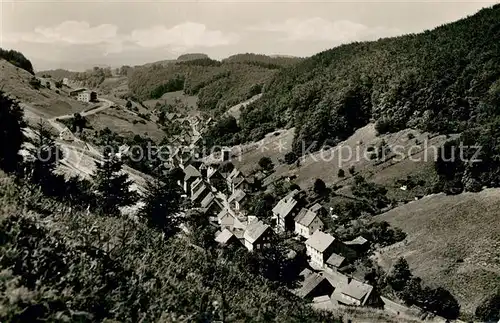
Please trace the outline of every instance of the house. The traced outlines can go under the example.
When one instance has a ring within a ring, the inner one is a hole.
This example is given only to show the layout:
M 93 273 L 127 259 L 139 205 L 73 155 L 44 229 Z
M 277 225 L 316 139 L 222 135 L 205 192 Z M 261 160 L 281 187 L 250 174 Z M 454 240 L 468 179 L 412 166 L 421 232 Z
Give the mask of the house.
M 327 211 L 321 204 L 317 203 L 316 203 L 309 207 L 309 209 L 313 212 L 321 216 L 325 216 L 327 215 Z
M 244 233 L 244 244 L 246 248 L 250 251 L 266 248 L 271 246 L 271 242 L 273 233 L 271 228 L 267 225 L 260 221 L 258 221 L 248 225 Z
M 375 293 L 373 293 L 373 286 L 370 285 L 353 278 L 344 275 L 340 273 L 327 273 L 323 273 L 334 287 L 334 291 L 331 296 L 332 301 L 340 305 L 351 306 L 362 306 L 374 304 L 377 300 Z
M 297 200 L 294 197 L 299 190 L 294 190 L 278 202 L 278 204 L 274 207 L 272 211 L 273 215 L 272 218 L 277 232 L 283 232 L 287 230 L 293 231 L 295 226 L 294 221 L 294 216 L 297 214 L 298 204 Z
M 220 183 L 224 183 L 222 182 L 226 180 L 225 179 L 224 177 L 219 170 L 214 167 L 211 165 L 207 167 L 206 178 L 208 183 L 214 186 L 219 186 Z
M 183 182 L 183 188 L 185 192 L 189 195 L 192 193 L 190 191 L 191 185 L 197 178 L 201 178 L 201 174 L 200 173 L 194 166 L 190 165 L 188 165 L 188 166 L 184 168 L 184 174 L 185 174 Z
M 209 192 L 207 196 L 202 200 L 200 204 L 202 213 L 206 214 L 207 215 L 213 215 L 217 214 L 222 210 L 222 206 L 221 205 L 215 197 L 213 193 Z
M 85 91 L 88 91 L 84 88 L 80 88 L 69 92 L 69 95 L 72 97 L 76 97 L 81 93 Z
M 363 237 L 359 236 L 354 239 L 353 240 L 344 242 L 345 245 L 351 249 L 359 253 L 365 252 L 369 249 L 370 245 L 369 241 Z
M 68 141 L 73 141 L 74 139 L 74 137 L 70 130 L 67 128 L 66 128 L 59 133 L 59 137 L 61 140 Z
M 191 201 L 194 202 L 192 203 L 197 205 L 210 193 L 210 189 L 204 184 L 201 184 L 197 189 L 198 190 L 194 191 L 191 197 Z
M 238 169 L 234 168 L 229 174 L 226 178 L 227 184 L 231 192 L 234 192 L 238 187 L 243 185 L 244 189 L 248 189 L 248 184 L 245 180 L 244 176 Z
M 226 229 L 225 229 L 217 235 L 215 239 L 215 241 L 219 243 L 220 244 L 226 245 L 230 245 L 234 244 L 241 245 L 240 241 L 230 230 Z
M 93 91 L 89 91 L 85 90 L 85 91 L 78 92 L 76 95 L 76 99 L 79 101 L 84 102 L 93 102 L 97 101 L 97 93 Z
M 190 194 L 194 194 L 195 191 L 204 183 L 201 177 L 197 177 L 191 184 L 189 188 L 189 191 L 192 193 Z
M 319 230 L 316 230 L 305 243 L 306 247 L 306 253 L 310 258 L 311 262 L 318 268 L 324 268 L 325 262 L 333 252 L 333 247 L 335 239 L 334 237 Z
M 222 229 L 226 228 L 233 231 L 233 230 L 238 229 L 245 229 L 245 225 L 231 213 L 228 209 L 224 208 L 217 216 L 217 220 Z
M 301 285 L 300 289 L 296 290 L 296 295 L 303 298 L 311 300 L 317 297 L 327 296 L 329 300 L 331 294 L 334 292 L 334 288 L 328 279 L 320 273 L 311 273 L 306 276 L 304 281 Z
M 228 198 L 228 202 L 231 207 L 236 211 L 242 211 L 245 205 L 248 201 L 248 195 L 243 191 L 239 189 L 238 189 L 234 191 L 234 193 Z
M 317 230 L 323 230 L 324 226 L 323 222 L 321 220 L 317 214 L 310 209 L 302 208 L 295 218 L 295 233 L 307 239 Z
M 345 257 L 342 256 L 335 253 L 332 253 L 326 261 L 325 263 L 327 268 L 334 271 L 337 271 L 346 264 L 347 261 L 346 261 Z

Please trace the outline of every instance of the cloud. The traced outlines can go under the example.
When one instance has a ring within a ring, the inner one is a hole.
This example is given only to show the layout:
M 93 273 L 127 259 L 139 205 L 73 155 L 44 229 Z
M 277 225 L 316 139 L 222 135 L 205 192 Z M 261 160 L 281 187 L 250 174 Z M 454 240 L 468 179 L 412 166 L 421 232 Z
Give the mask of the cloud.
M 237 43 L 239 38 L 236 33 L 226 33 L 219 30 L 210 30 L 203 24 L 191 22 L 185 22 L 169 28 L 159 25 L 143 29 L 137 29 L 128 34 L 119 33 L 118 27 L 111 24 L 104 24 L 92 26 L 87 21 L 66 21 L 51 27 L 40 26 L 29 32 L 2 33 L 2 43 L 21 43 L 67 45 L 92 45 L 101 49 L 104 54 L 119 53 L 127 49 L 138 49 L 167 48 L 175 52 L 182 52 L 197 47 L 214 47 Z
M 280 33 L 284 35 L 281 41 L 322 41 L 335 43 L 339 44 L 353 41 L 374 40 L 380 38 L 402 34 L 399 30 L 390 28 L 380 27 L 369 27 L 365 25 L 346 20 L 332 21 L 317 17 L 306 19 L 305 20 L 289 19 L 280 23 L 263 23 L 247 28 L 248 30 Z
M 217 30 L 210 30 L 203 24 L 191 22 L 186 22 L 170 28 L 163 26 L 155 26 L 150 28 L 134 30 L 129 37 L 131 41 L 142 47 L 149 48 L 154 48 L 169 47 L 175 50 L 180 51 L 196 47 L 214 47 L 232 44 L 238 42 L 238 35 L 234 33 L 227 33 Z
M 117 33 L 118 29 L 117 26 L 109 24 L 103 24 L 93 27 L 90 26 L 88 22 L 82 21 L 65 21 L 56 26 L 50 27 L 41 26 L 36 28 L 31 32 L 18 32 L 5 35 L 9 41 L 14 42 L 48 43 L 73 44 L 96 44 L 109 42 L 110 43 L 116 42 L 118 34 Z

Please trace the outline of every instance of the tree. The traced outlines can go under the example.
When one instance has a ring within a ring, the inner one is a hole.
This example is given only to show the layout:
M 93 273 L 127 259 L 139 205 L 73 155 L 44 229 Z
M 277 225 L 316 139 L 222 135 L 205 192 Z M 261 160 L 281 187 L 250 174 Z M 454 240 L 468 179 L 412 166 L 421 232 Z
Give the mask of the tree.
M 263 157 L 259 160 L 258 165 L 264 170 L 269 171 L 273 169 L 274 167 L 274 165 L 272 161 L 269 157 Z
M 351 175 L 353 175 L 355 172 L 355 167 L 354 166 L 350 166 L 348 170 Z
M 487 298 L 477 307 L 475 311 L 475 315 L 477 319 L 483 322 L 496 322 L 500 320 L 500 290 L 497 293 Z
M 395 291 L 401 291 L 406 285 L 412 277 L 407 261 L 402 257 L 397 260 L 387 278 L 388 282 Z
M 139 210 L 139 215 L 146 220 L 149 226 L 160 230 L 165 234 L 167 238 L 173 236 L 179 229 L 180 219 L 177 213 L 179 212 L 182 203 L 180 188 L 176 183 L 173 174 L 169 174 L 164 178 L 155 175 L 155 180 L 148 182 L 146 193 L 144 200 L 144 206 Z
M 33 156 L 31 179 L 33 183 L 40 185 L 46 194 L 52 195 L 60 193 L 64 190 L 60 186 L 64 184 L 61 180 L 57 184 L 54 180 L 58 177 L 54 174 L 58 161 L 63 158 L 63 154 L 59 147 L 55 145 L 55 143 L 51 136 L 51 134 L 42 120 L 38 125 L 37 130 L 37 139 L 33 142 L 35 149 L 31 152 Z
M 132 102 L 129 100 L 127 100 L 126 104 L 126 108 L 130 109 L 132 106 Z
M 297 155 L 292 151 L 287 153 L 286 153 L 284 157 L 286 163 L 290 165 L 294 163 L 297 159 Z
M 316 178 L 314 183 L 314 187 L 313 189 L 316 194 L 321 195 L 325 194 L 325 193 L 327 190 L 326 185 L 324 181 L 318 178 Z
M 19 154 L 19 150 L 20 150 L 24 141 L 23 129 L 25 126 L 23 119 L 23 112 L 18 103 L 10 98 L 1 91 L 0 92 L 0 140 L 2 147 L 0 150 L 0 168 L 9 173 L 18 170 L 18 166 L 22 162 L 22 158 Z
M 441 287 L 434 289 L 426 286 L 423 290 L 423 301 L 421 306 L 428 310 L 444 317 L 448 319 L 455 319 L 458 317 L 460 309 L 460 305 L 450 292 Z
M 337 175 L 340 179 L 341 178 L 345 177 L 345 172 L 341 167 L 338 171 Z
M 423 291 L 421 285 L 421 279 L 418 277 L 412 277 L 399 294 L 399 296 L 406 304 L 410 306 L 414 304 L 418 304 L 422 302 L 423 296 Z
M 108 156 L 104 158 L 104 162 L 96 162 L 96 170 L 92 176 L 96 190 L 97 204 L 101 211 L 105 214 L 113 216 L 119 215 L 119 207 L 128 206 L 137 202 L 138 198 L 138 194 L 134 191 L 131 190 L 131 182 L 129 179 L 127 174 L 122 172 L 122 162 L 113 155 L 108 153 Z

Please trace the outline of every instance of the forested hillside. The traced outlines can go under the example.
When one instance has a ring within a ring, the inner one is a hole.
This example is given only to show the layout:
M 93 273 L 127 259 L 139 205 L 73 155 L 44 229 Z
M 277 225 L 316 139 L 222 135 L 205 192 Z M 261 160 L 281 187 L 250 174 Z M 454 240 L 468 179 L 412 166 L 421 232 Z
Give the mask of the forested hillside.
M 34 74 L 33 66 L 32 65 L 31 61 L 26 58 L 23 54 L 17 51 L 13 50 L 5 50 L 1 48 L 0 49 L 0 59 L 4 59 L 8 61 L 10 63 L 29 72 L 29 73 Z
M 371 42 L 355 43 L 338 47 L 315 55 L 277 73 L 265 88 L 263 97 L 243 111 L 239 125 L 241 129 L 237 137 L 252 140 L 259 139 L 265 133 L 279 127 L 296 127 L 294 150 L 300 155 L 303 142 L 307 148 L 312 143 L 317 142 L 313 150 L 317 150 L 325 143 L 330 145 L 335 144 L 351 135 L 355 129 L 375 120 L 378 133 L 393 132 L 407 128 L 418 128 L 425 131 L 444 133 L 461 133 L 467 130 L 480 133 L 467 138 L 474 142 L 480 134 L 482 138 L 500 138 L 494 130 L 499 127 L 485 125 L 496 124 L 500 111 L 500 4 L 465 19 L 418 34 L 413 34 Z M 494 147 L 485 153 L 498 155 Z M 456 174 L 446 175 L 453 178 Z
M 129 87 L 132 95 L 141 100 L 159 98 L 163 93 L 181 90 L 190 95 L 199 94 L 199 108 L 206 111 L 219 110 L 216 112 L 223 112 L 229 107 L 247 99 L 256 94 L 260 93 L 262 88 L 278 70 L 297 61 L 297 58 L 273 58 L 263 55 L 243 54 L 233 56 L 221 62 L 207 58 L 202 58 L 178 62 L 174 64 L 163 65 L 157 64 L 135 68 L 129 76 Z

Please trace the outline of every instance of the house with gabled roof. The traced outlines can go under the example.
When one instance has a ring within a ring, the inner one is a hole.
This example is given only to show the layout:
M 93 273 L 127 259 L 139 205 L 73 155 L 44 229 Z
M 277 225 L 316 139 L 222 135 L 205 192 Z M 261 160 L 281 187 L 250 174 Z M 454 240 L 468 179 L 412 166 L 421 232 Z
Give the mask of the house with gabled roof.
M 246 248 L 250 251 L 257 250 L 270 247 L 272 239 L 273 233 L 272 229 L 261 221 L 257 221 L 250 224 L 246 227 L 244 234 L 244 244 Z
M 307 239 L 317 230 L 323 230 L 324 225 L 317 213 L 311 210 L 306 208 L 302 208 L 294 219 L 295 223 L 295 233 Z
M 241 243 L 239 239 L 229 230 L 225 228 L 222 232 L 218 233 L 215 239 L 216 242 L 223 245 L 233 245 L 233 244 L 237 245 L 241 245 Z
M 242 190 L 238 189 L 233 192 L 233 193 L 228 199 L 229 204 L 235 211 L 240 212 L 241 212 L 248 201 L 249 199 L 248 195 Z
M 207 215 L 215 215 L 219 213 L 223 208 L 223 207 L 220 203 L 215 197 L 215 195 L 211 192 L 210 191 L 206 197 L 200 202 L 201 212 Z
M 338 271 L 339 269 L 347 264 L 346 258 L 342 256 L 335 253 L 332 253 L 325 262 L 326 267 L 331 270 Z
M 283 232 L 287 230 L 294 231 L 295 224 L 294 223 L 294 218 L 298 211 L 298 201 L 294 198 L 298 192 L 298 190 L 294 190 L 279 201 L 273 209 L 272 212 L 273 214 L 272 219 L 276 232 Z
M 231 211 L 226 208 L 223 208 L 219 213 L 217 216 L 217 220 L 222 229 L 226 228 L 232 231 L 235 229 L 245 229 L 246 225 L 244 224 L 237 218 L 231 212 Z
M 183 188 L 185 192 L 189 195 L 191 194 L 191 185 L 196 179 L 201 178 L 201 174 L 194 166 L 190 165 L 189 165 L 183 169 L 185 175 L 184 177 L 183 184 Z
M 319 230 L 316 230 L 305 243 L 306 247 L 306 254 L 310 257 L 310 261 L 319 268 L 323 268 L 326 261 L 333 252 L 333 246 L 336 239 L 332 236 Z
M 344 257 L 348 260 L 351 260 L 356 257 L 356 253 L 351 249 L 346 246 L 343 242 L 337 239 L 329 234 L 325 233 L 320 230 L 316 230 L 305 243 L 306 247 L 306 254 L 310 257 L 311 265 L 321 269 L 326 267 L 326 262 L 333 253 L 336 253 Z
M 298 296 L 302 298 L 311 300 L 317 297 L 325 296 L 329 299 L 331 295 L 334 291 L 334 287 L 332 285 L 329 280 L 320 273 L 309 273 L 301 285 L 301 287 L 294 293 Z
M 195 192 L 194 190 L 191 198 L 192 203 L 196 205 L 199 205 L 202 200 L 210 193 L 210 189 L 203 183 L 204 184 L 199 185 Z

